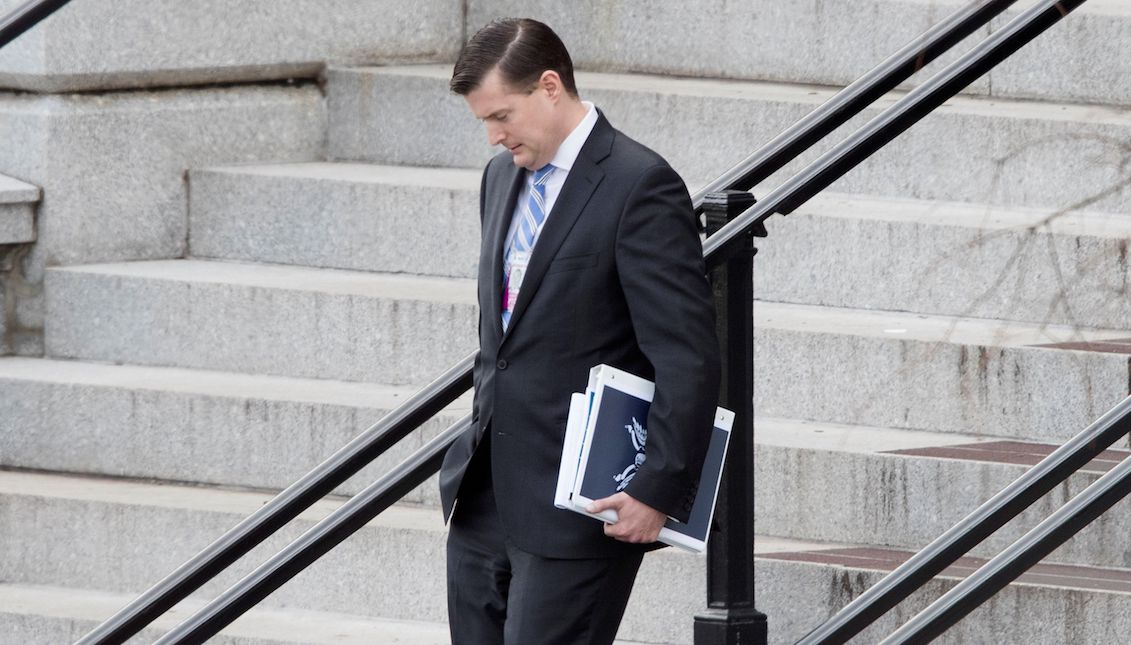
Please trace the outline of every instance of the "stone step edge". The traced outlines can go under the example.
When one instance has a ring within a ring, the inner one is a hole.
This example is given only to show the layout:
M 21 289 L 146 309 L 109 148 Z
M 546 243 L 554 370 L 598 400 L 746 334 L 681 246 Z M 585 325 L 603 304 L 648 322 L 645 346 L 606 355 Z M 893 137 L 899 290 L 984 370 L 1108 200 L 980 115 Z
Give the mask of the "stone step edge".
M 1020 232 L 1028 232 L 1033 229 L 1053 234 L 1122 239 L 1131 238 L 1131 217 L 1122 214 L 1093 211 L 1053 212 L 1046 209 L 989 205 L 908 198 L 824 192 L 799 207 L 794 213 L 842 219 L 912 223 L 930 226 L 949 226 L 989 231 L 1016 229 Z M 419 166 L 401 166 L 361 162 L 327 161 L 315 162 L 258 163 L 203 167 L 189 171 L 190 178 L 210 174 L 240 175 L 353 184 L 368 184 L 433 188 L 444 190 L 478 192 L 481 170 Z
M 448 625 L 398 619 L 385 619 L 295 608 L 278 609 L 258 607 L 250 611 L 222 631 L 221 635 L 274 642 L 319 644 L 393 642 L 409 645 L 443 645 L 449 642 Z M 0 583 L 0 614 L 32 616 L 81 622 L 84 628 L 92 629 L 136 597 L 132 594 L 72 589 L 48 586 Z M 203 600 L 187 599 L 154 621 L 151 627 L 141 633 L 154 639 L 177 625 L 205 604 Z
M 0 496 L 36 497 L 132 506 L 180 509 L 188 511 L 221 512 L 249 515 L 271 498 L 270 494 L 212 487 L 159 483 L 148 483 L 82 476 L 0 470 Z M 754 548 L 756 557 L 886 571 L 891 571 L 914 553 L 906 551 L 867 545 L 819 542 L 756 534 Z M 1025 582 L 1049 585 L 1052 577 L 1075 577 L 1087 581 L 1116 580 L 1120 588 L 1089 587 L 1098 591 L 1124 591 L 1131 594 L 1131 569 L 1070 564 L 1046 563 Z M 398 530 L 443 532 L 447 530 L 437 509 L 410 505 L 394 505 L 369 522 L 367 526 Z M 317 522 L 345 502 L 339 499 L 323 499 L 301 514 L 298 519 Z M 963 577 L 986 561 L 970 557 L 958 563 L 949 576 Z M 704 557 L 668 548 L 669 557 L 694 558 Z M 1054 585 L 1088 588 L 1085 584 L 1066 584 L 1061 581 Z
M 1097 592 L 1113 592 L 1131 595 L 1131 569 L 1040 562 L 1019 576 L 1012 584 L 1023 584 L 1036 586 L 1079 589 Z M 787 561 L 845 568 L 889 572 L 901 565 L 913 556 L 913 552 L 893 549 L 863 546 L 846 546 L 842 547 L 797 550 L 776 550 L 769 552 L 755 553 L 758 558 Z M 939 577 L 960 580 L 966 578 L 990 560 L 982 558 L 962 557 L 941 573 Z
M 677 77 L 640 73 L 592 72 L 578 71 L 576 75 L 579 89 L 610 90 L 713 97 L 741 98 L 810 104 L 816 107 L 831 98 L 841 88 L 808 84 L 750 80 Z M 957 95 L 938 108 L 940 112 L 989 116 L 1131 126 L 1131 110 L 1117 106 L 968 95 Z M 450 66 L 441 64 L 421 64 L 377 67 L 371 66 L 328 66 L 327 75 L 341 74 L 407 76 L 447 82 L 451 72 Z M 886 94 L 872 104 L 873 108 L 884 109 L 909 93 L 898 90 Z
M 277 495 L 277 491 L 252 490 L 247 488 L 125 478 L 106 476 L 0 468 L 0 495 L 97 503 L 124 506 L 138 506 L 199 512 L 218 512 L 249 516 Z M 393 505 L 367 525 L 377 527 L 408 530 L 445 530 L 440 512 L 434 508 L 409 504 Z M 343 505 L 346 500 L 339 496 L 328 496 L 316 502 L 297 516 L 297 520 L 317 522 Z
M 247 612 L 219 633 L 223 636 L 253 639 L 255 643 L 272 642 L 338 645 L 384 643 L 396 643 L 402 645 L 450 645 L 450 636 L 447 624 L 401 619 L 371 617 L 340 613 L 292 608 L 257 607 Z M 0 583 L 0 616 L 31 616 L 63 620 L 81 625 L 84 630 L 92 629 L 135 598 L 135 594 L 24 584 Z M 203 600 L 187 599 L 153 621 L 150 627 L 139 633 L 143 638 L 156 639 L 205 605 Z M 617 639 L 613 645 L 645 645 L 638 642 Z
M 1033 466 L 1061 446 L 1057 444 L 989 436 L 876 427 L 768 417 L 755 417 L 755 445 L 843 453 L 890 455 L 913 458 L 941 459 L 1028 467 Z M 1103 474 L 1131 455 L 1131 451 L 1109 447 L 1078 472 L 1090 474 Z
M 1052 349 L 1131 354 L 1131 330 L 1091 328 L 1057 324 L 1045 324 L 826 306 L 756 301 L 754 315 L 756 328 L 829 334 L 995 347 L 1043 346 Z M 104 275 L 111 279 L 160 280 L 177 283 L 201 283 L 337 295 L 347 295 L 475 306 L 474 279 L 445 278 L 243 262 L 181 259 L 67 266 L 47 269 L 48 279 L 69 274 Z
M 387 273 L 229 260 L 194 259 L 190 258 L 73 265 L 47 268 L 48 275 L 93 274 L 116 278 L 136 278 L 174 282 L 238 286 L 299 292 L 423 301 L 450 304 L 475 304 L 475 280 L 464 278 L 446 278 L 396 273 Z
M 50 384 L 170 392 L 208 396 L 351 406 L 379 410 L 391 410 L 410 398 L 420 388 L 409 386 L 284 376 L 265 375 L 181 367 L 131 365 L 84 360 L 22 357 L 0 357 L 0 381 L 26 381 Z M 444 410 L 446 414 L 461 414 L 471 411 L 470 395 L 466 395 Z
M 31 204 L 41 201 L 42 191 L 40 187 L 0 173 L 0 205 L 15 204 Z

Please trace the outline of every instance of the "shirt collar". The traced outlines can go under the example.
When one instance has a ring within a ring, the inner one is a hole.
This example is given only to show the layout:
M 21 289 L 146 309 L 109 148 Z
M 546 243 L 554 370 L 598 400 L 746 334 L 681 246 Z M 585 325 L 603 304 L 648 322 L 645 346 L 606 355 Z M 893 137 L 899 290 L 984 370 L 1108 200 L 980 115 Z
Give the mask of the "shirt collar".
M 598 114 L 593 103 L 588 101 L 581 101 L 588 110 L 583 118 L 562 143 L 550 163 L 556 168 L 562 169 L 568 172 L 576 160 L 585 142 L 596 125 Z

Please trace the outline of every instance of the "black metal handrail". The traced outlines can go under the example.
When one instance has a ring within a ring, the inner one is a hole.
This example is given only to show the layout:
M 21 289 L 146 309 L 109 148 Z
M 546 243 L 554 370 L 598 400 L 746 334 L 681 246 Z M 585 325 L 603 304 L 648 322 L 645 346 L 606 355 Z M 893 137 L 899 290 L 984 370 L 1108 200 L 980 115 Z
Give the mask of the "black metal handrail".
M 882 645 L 898 645 L 928 643 L 952 626 L 1097 518 L 1131 493 L 1131 456 L 1108 472 L 1035 527 L 882 641 Z M 1131 430 L 1131 396 L 1097 422 L 1120 427 L 1124 436 Z
M 901 83 L 1012 5 L 1017 0 L 982 0 L 964 6 L 910 42 L 791 126 L 727 172 L 698 190 L 692 197 L 698 210 L 707 194 L 728 190 L 747 191 L 769 177 L 888 92 L 897 88 Z
M 871 154 L 1042 32 L 1085 0 L 1073 2 L 1045 2 L 1023 13 L 969 52 L 888 108 L 851 136 L 787 181 L 760 203 L 751 208 L 704 242 L 704 256 L 710 268 L 725 262 L 743 236 L 760 233 L 764 219 L 775 212 L 789 212 L 857 165 Z M 274 574 L 285 566 L 273 560 L 254 571 L 182 624 L 161 641 L 163 645 L 200 643 L 218 632 L 231 621 L 258 603 L 286 579 Z M 372 518 L 360 504 L 348 510 L 340 509 L 326 518 L 323 523 L 348 523 L 359 527 Z M 404 471 L 418 474 L 427 471 L 424 451 L 419 451 L 401 464 Z M 1051 20 L 1047 10 L 1057 9 L 1057 17 Z M 308 533 L 321 531 L 319 524 Z M 295 576 L 301 567 L 291 570 Z
M 266 562 L 157 641 L 155 645 L 167 645 L 173 643 L 202 643 L 239 616 L 336 546 L 440 469 L 446 449 L 462 434 L 470 429 L 472 422 L 471 415 L 467 415 L 435 437 L 406 460 L 357 494 Z
M 846 642 L 961 557 L 1101 453 L 1131 431 L 1131 396 L 1118 405 L 1029 470 L 1023 475 L 843 608 L 836 614 L 798 641 L 796 645 L 813 645 Z
M 71 0 L 30 0 L 0 19 L 0 49 L 68 3 Z
M 191 559 L 78 641 L 80 645 L 123 643 L 187 596 L 273 534 L 421 425 L 452 403 L 471 387 L 471 368 L 474 358 L 473 353 L 462 360 L 319 465 Z
M 80 640 L 77 645 L 109 645 L 124 642 L 293 519 L 329 491 L 338 486 L 395 442 L 433 415 L 470 389 L 472 356 L 468 356 L 433 383 L 399 407 L 252 515 Z M 774 139 L 707 186 L 746 190 L 762 178 L 769 176 L 881 96 L 998 15 L 1017 0 L 982 0 L 966 5 L 911 42 Z M 692 201 L 698 212 L 706 193 L 698 191 Z
M 789 214 L 914 124 L 1081 5 L 1086 0 L 1043 0 L 1013 19 L 978 45 L 913 90 L 801 171 L 787 180 L 709 239 L 704 246 L 704 255 L 711 254 L 736 242 L 775 213 Z

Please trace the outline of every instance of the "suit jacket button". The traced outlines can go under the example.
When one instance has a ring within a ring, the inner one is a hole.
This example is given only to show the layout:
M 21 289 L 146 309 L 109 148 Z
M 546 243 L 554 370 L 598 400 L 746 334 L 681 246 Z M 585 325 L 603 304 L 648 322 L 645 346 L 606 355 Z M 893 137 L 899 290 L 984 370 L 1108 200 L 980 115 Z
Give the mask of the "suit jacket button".
M 504 359 L 499 359 L 497 362 L 497 367 L 499 370 L 503 370 L 507 369 L 508 366 L 508 362 Z

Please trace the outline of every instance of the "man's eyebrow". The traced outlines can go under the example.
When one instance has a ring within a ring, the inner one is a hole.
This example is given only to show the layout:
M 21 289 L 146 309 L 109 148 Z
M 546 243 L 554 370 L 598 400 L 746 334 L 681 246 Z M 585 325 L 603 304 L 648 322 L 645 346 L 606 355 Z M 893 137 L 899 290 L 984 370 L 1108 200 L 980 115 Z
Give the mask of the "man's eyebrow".
M 489 114 L 482 118 L 485 120 L 491 118 L 497 118 L 510 112 L 508 108 L 503 108 Z

